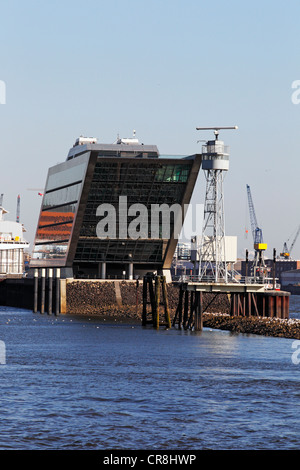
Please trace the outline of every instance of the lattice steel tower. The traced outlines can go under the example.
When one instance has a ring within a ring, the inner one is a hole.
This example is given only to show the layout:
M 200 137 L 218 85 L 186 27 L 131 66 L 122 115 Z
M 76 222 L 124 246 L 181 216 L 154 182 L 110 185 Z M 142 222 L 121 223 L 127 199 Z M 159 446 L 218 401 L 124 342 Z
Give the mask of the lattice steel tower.
M 223 188 L 224 172 L 229 170 L 229 159 L 228 146 L 225 146 L 223 141 L 219 140 L 219 131 L 222 129 L 237 129 L 237 125 L 233 127 L 213 127 L 209 128 L 205 127 L 197 127 L 196 130 L 214 130 L 215 140 L 208 141 L 202 147 L 202 169 L 204 170 L 206 181 L 206 189 L 204 209 L 204 215 L 200 245 L 199 260 L 199 279 L 204 281 L 221 282 L 228 282 L 228 277 L 225 246 L 225 221 Z

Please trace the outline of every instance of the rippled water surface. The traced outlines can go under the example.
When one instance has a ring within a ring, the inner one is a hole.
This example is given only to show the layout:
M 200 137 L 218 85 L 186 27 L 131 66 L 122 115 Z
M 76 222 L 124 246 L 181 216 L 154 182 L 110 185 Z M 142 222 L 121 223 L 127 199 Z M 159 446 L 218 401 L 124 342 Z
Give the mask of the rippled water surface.
M 71 449 L 215 449 L 299 449 L 300 445 L 300 379 L 300 366 L 293 358 L 295 342 L 289 339 L 237 334 L 216 330 L 205 329 L 200 333 L 185 331 L 145 328 L 138 325 L 108 323 L 86 316 L 53 316 L 34 314 L 30 311 L 0 307 L 0 338 L 6 345 L 6 363 L 0 366 L 0 449 Z M 291 296 L 291 318 L 300 318 L 300 297 Z

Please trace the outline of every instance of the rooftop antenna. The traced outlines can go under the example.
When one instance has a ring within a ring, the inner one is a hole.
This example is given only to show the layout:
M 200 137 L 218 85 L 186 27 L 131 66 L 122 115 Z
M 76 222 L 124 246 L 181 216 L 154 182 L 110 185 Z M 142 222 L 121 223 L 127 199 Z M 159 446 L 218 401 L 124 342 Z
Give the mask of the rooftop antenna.
M 238 130 L 238 126 L 225 127 L 218 126 L 214 127 L 197 127 L 196 130 L 214 130 L 215 139 L 208 141 L 202 147 L 202 169 L 204 170 L 206 181 L 206 188 L 204 210 L 204 216 L 200 246 L 199 261 L 199 280 L 213 280 L 213 282 L 228 282 L 228 277 L 225 247 L 225 224 L 224 201 L 223 186 L 224 172 L 229 170 L 229 147 L 225 146 L 223 141 L 219 140 L 219 130 Z

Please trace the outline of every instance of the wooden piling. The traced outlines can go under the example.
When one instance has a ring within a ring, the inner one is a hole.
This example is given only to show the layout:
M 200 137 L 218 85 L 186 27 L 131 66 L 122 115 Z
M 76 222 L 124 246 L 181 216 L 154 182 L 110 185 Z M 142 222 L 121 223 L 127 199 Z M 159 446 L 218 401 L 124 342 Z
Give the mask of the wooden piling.
M 181 327 L 182 315 L 182 305 L 184 292 L 182 286 L 183 285 L 180 285 L 179 290 L 179 295 L 178 302 L 174 318 L 173 319 L 172 326 L 176 326 L 175 325 L 178 319 L 178 325 L 179 329 Z
M 165 315 L 166 326 L 169 328 L 171 328 L 170 312 L 169 307 L 168 297 L 167 293 L 166 278 L 167 277 L 163 276 L 162 290 L 163 294 L 163 301 L 164 305 Z
M 198 291 L 200 292 L 196 292 L 196 299 L 197 297 L 195 312 L 195 322 L 194 327 L 195 331 L 202 331 L 203 327 L 203 296 L 202 291 Z
M 161 326 L 171 327 L 171 323 L 170 316 L 166 282 L 166 276 L 157 276 L 149 275 L 143 277 L 143 302 L 142 325 L 145 326 L 150 323 L 157 329 Z M 165 323 L 160 323 L 160 306 L 163 305 L 164 309 L 164 313 Z M 148 316 L 147 305 L 151 304 L 151 315 L 152 319 L 148 320 Z M 148 292 L 149 294 L 149 302 L 148 299 Z
M 184 329 L 186 329 L 188 321 L 189 303 L 189 292 L 187 289 L 185 292 L 184 308 L 183 325 Z
M 155 281 L 155 301 L 154 320 L 153 324 L 156 329 L 160 328 L 159 327 L 159 315 L 160 297 L 160 277 L 158 276 L 156 276 Z
M 191 291 L 190 294 L 190 306 L 188 324 L 187 322 L 186 328 L 192 328 L 194 324 L 194 320 L 195 302 L 195 296 L 193 291 Z

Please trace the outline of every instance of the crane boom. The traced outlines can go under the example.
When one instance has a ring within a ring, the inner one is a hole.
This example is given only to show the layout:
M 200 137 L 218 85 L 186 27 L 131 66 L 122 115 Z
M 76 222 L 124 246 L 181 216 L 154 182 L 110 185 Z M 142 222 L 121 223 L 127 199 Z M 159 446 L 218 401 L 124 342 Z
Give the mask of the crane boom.
M 283 251 L 283 252 L 279 254 L 285 258 L 285 259 L 289 259 L 290 257 L 291 252 L 299 235 L 300 231 L 300 224 L 295 235 L 295 236 L 290 247 L 290 249 L 289 250 L 286 242 L 284 242 Z
M 300 232 L 300 226 L 299 226 L 293 241 L 290 248 L 290 252 L 291 252 L 297 239 Z
M 251 193 L 250 186 L 246 184 L 248 197 L 249 211 L 250 217 L 251 227 L 254 243 L 255 244 L 263 243 L 263 240 L 262 229 L 258 227 L 254 206 Z
M 264 259 L 264 252 L 267 248 L 267 244 L 263 242 L 262 229 L 258 225 L 257 221 L 253 202 L 249 185 L 246 185 L 248 198 L 251 227 L 254 243 L 254 248 L 255 252 L 253 262 L 251 268 L 252 275 L 256 278 L 264 279 L 266 272 L 266 267 Z

